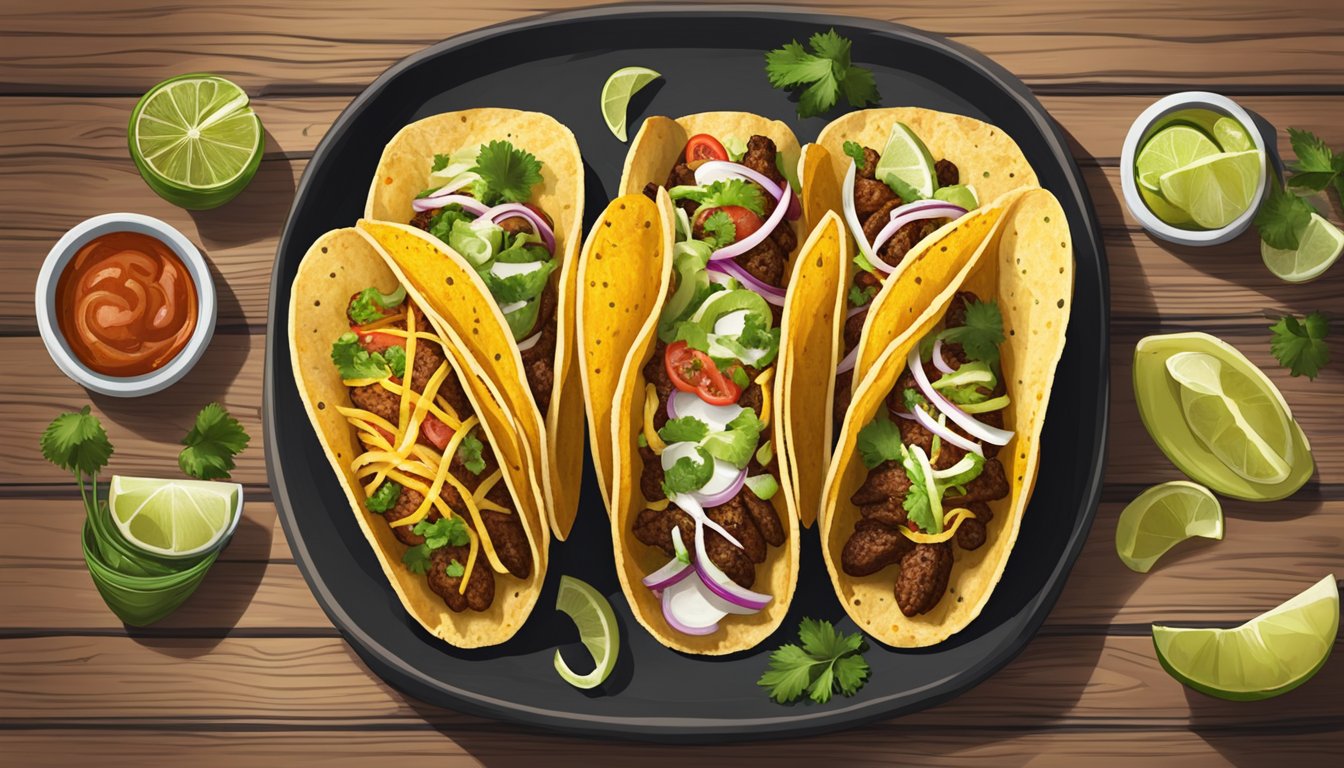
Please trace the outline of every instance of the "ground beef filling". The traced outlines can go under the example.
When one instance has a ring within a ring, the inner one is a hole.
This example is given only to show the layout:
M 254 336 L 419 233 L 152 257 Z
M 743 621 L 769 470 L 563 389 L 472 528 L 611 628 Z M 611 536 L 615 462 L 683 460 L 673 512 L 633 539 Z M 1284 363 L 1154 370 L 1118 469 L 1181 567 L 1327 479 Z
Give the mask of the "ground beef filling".
M 708 517 L 729 532 L 743 547 L 738 548 L 716 531 L 705 528 L 706 551 L 711 561 L 736 583 L 749 590 L 755 584 L 756 566 L 767 560 L 768 548 L 782 546 L 786 538 L 785 529 L 772 503 L 761 499 L 745 487 L 725 504 L 705 510 Z M 637 515 L 632 526 L 635 538 L 642 543 L 660 549 L 670 558 L 675 555 L 671 532 L 674 526 L 680 529 L 683 542 L 688 548 L 693 546 L 695 525 L 691 517 L 670 503 L 661 510 L 646 508 Z M 666 406 L 675 389 L 663 363 L 665 344 L 659 341 L 643 371 L 645 381 L 654 385 L 659 401 L 655 416 L 655 428 L 661 428 L 667 421 Z M 646 499 L 653 500 L 666 498 L 662 487 L 664 475 L 659 455 L 646 446 L 639 449 L 643 465 L 639 486 Z M 761 416 L 762 400 L 760 387 L 754 383 L 758 372 L 747 368 L 748 376 L 753 382 L 743 393 L 738 404 L 755 410 Z M 767 472 L 777 477 L 778 470 L 773 456 L 769 464 L 762 465 L 753 458 L 748 467 L 749 476 Z M 771 432 L 769 427 L 761 435 L 762 442 L 770 440 Z
M 951 541 L 932 544 L 916 544 L 900 531 L 913 529 L 903 504 L 911 483 L 899 461 L 886 461 L 869 470 L 866 479 L 849 500 L 859 509 L 860 517 L 841 551 L 841 566 L 846 574 L 856 577 L 869 576 L 895 564 L 900 568 L 893 588 L 898 606 L 906 617 L 926 613 L 939 603 L 948 587 L 954 556 L 953 544 L 968 552 L 985 544 L 992 515 L 987 502 L 1007 497 L 1010 489 L 1003 465 L 997 458 L 998 446 L 982 444 L 986 459 L 982 473 L 964 487 L 965 494 L 943 496 L 943 510 L 965 507 L 976 516 L 963 520 Z M 896 419 L 904 445 L 918 445 L 930 456 L 934 469 L 948 469 L 964 457 L 966 451 L 941 440 L 938 455 L 932 456 L 933 434 L 913 420 Z M 907 370 L 897 381 L 886 401 L 889 409 L 904 410 L 902 394 L 906 388 L 917 388 L 912 374 Z M 965 302 L 975 296 L 959 292 L 945 316 L 947 327 L 965 324 Z M 956 344 L 944 344 L 944 358 L 955 367 L 967 361 L 962 349 Z M 1001 410 L 977 415 L 980 420 L 997 427 L 1004 426 Z M 925 365 L 926 375 L 934 382 L 941 375 L 929 360 Z M 948 424 L 957 434 L 970 439 L 958 426 Z M 1001 381 L 992 396 L 1002 395 L 1005 391 Z

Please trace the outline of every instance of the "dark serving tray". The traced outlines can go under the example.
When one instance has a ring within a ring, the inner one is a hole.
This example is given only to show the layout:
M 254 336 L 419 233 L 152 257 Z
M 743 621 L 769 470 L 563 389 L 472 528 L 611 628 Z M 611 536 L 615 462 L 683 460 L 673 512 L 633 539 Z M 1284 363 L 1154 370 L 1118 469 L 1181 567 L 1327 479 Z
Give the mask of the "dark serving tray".
M 305 171 L 277 253 L 270 299 L 265 378 L 265 439 L 271 486 L 295 559 L 324 611 L 374 672 L 411 696 L 446 707 L 568 733 L 666 741 L 715 741 L 803 735 L 847 727 L 941 703 L 984 680 L 1023 649 L 1052 607 L 1089 530 L 1097 505 L 1104 458 L 1108 395 L 1108 293 L 1105 257 L 1089 196 L 1060 131 L 1022 82 L 983 56 L 941 37 L 886 23 L 760 7 L 652 6 L 620 7 L 546 16 L 473 32 L 439 43 L 393 66 L 351 103 L 324 138 Z M 645 116 L 720 110 L 752 111 L 789 122 L 802 142 L 812 141 L 831 116 L 799 120 L 789 99 L 766 82 L 762 52 L 831 27 L 853 40 L 853 60 L 874 70 L 885 106 L 915 105 L 962 113 L 994 123 L 1016 138 L 1044 185 L 1059 198 L 1069 219 L 1077 262 L 1074 308 L 1042 443 L 1044 459 L 1036 489 L 1004 576 L 982 615 L 961 633 L 934 648 L 900 652 L 876 645 L 865 654 L 873 669 L 868 684 L 852 698 L 837 696 L 826 704 L 777 705 L 756 684 L 772 649 L 794 640 L 801 617 L 827 618 L 854 630 L 834 595 L 819 552 L 816 529 L 804 532 L 799 590 L 781 629 L 752 651 L 712 660 L 666 650 L 633 621 L 614 574 L 608 525 L 590 463 L 585 468 L 579 521 L 569 541 L 555 544 L 544 593 L 527 625 L 511 642 L 493 649 L 461 652 L 431 637 L 405 614 L 352 517 L 301 406 L 289 360 L 286 326 L 293 275 L 308 245 L 325 230 L 352 225 L 362 213 L 368 183 L 384 145 L 403 124 L 442 111 L 490 105 L 549 112 L 577 134 L 585 163 L 588 226 L 615 191 L 627 146 L 610 135 L 599 115 L 599 91 L 607 76 L 622 65 L 648 65 L 665 76 L 636 96 L 629 114 L 632 136 Z M 569 618 L 552 610 L 560 574 L 578 576 L 608 595 L 622 625 L 620 660 L 611 678 L 596 692 L 577 691 L 554 674 L 551 656 L 558 645 L 580 664 L 584 654 Z

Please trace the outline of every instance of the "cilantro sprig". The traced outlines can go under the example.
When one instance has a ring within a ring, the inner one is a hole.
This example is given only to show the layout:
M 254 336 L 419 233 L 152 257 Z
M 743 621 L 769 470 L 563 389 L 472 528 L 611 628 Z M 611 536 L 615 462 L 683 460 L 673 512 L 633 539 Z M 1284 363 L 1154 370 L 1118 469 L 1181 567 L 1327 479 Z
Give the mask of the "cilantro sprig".
M 1344 198 L 1344 154 L 1337 155 L 1318 137 L 1309 131 L 1289 127 L 1288 132 L 1297 162 L 1289 166 L 1292 173 L 1288 180 L 1288 186 L 1320 192 L 1332 186 Z
M 417 546 L 410 547 L 403 555 L 403 562 L 413 573 L 424 574 L 430 565 L 430 555 L 434 550 L 447 546 L 466 546 L 471 540 L 465 523 L 461 517 L 450 517 L 433 521 L 423 520 L 413 525 L 412 532 L 424 537 L 425 541 Z
M 1270 327 L 1272 333 L 1271 352 L 1284 368 L 1288 368 L 1292 376 L 1306 375 L 1310 379 L 1314 379 L 1330 359 L 1329 349 L 1325 341 L 1329 331 L 1328 320 L 1319 312 L 1313 312 L 1300 320 L 1290 315 L 1282 317 Z
M 381 379 L 389 373 L 398 377 L 404 376 L 406 363 L 405 348 L 400 346 L 389 347 L 381 352 L 369 352 L 360 345 L 357 335 L 353 332 L 345 332 L 332 344 L 331 359 L 338 368 L 340 376 L 344 379 L 363 379 L 368 378 Z
M 542 163 L 530 153 L 514 147 L 509 141 L 496 140 L 481 146 L 471 171 L 478 174 L 482 178 L 475 186 L 477 197 L 482 203 L 492 206 L 503 203 L 520 203 L 528 200 L 533 187 L 542 181 Z
M 688 186 L 674 187 L 669 193 L 673 200 L 688 199 L 699 203 L 699 210 L 731 206 L 744 207 L 760 217 L 765 217 L 765 193 L 759 185 L 742 179 L 725 179 L 702 186 Z
M 61 413 L 49 424 L 40 437 L 40 445 L 44 458 L 53 464 L 73 474 L 78 484 L 86 509 L 91 511 L 98 509 L 97 475 L 107 464 L 114 450 L 99 419 L 92 414 L 89 405 L 79 411 Z
M 250 437 L 240 423 L 219 403 L 210 403 L 199 412 L 192 428 L 182 441 L 183 448 L 179 455 L 179 466 L 186 475 L 200 480 L 229 479 L 231 471 L 235 468 L 234 457 L 248 446 Z
M 960 343 L 969 358 L 995 365 L 999 362 L 999 346 L 1004 340 L 1002 315 L 996 301 L 967 301 L 965 307 L 965 324 L 944 330 L 940 335 L 945 342 Z
M 846 697 L 852 696 L 865 684 L 870 672 L 869 664 L 861 654 L 867 649 L 862 633 L 842 634 L 828 621 L 803 618 L 799 630 L 801 645 L 785 644 L 771 654 L 769 667 L 757 682 L 759 686 L 767 689 L 771 698 L 781 704 L 790 703 L 806 693 L 815 703 L 826 703 L 837 690 Z
M 1286 186 L 1274 185 L 1255 218 L 1255 224 L 1263 241 L 1272 247 L 1280 249 L 1297 249 L 1313 213 L 1319 213 L 1313 205 L 1293 190 L 1307 193 L 1324 191 L 1333 188 L 1344 205 L 1344 154 L 1337 154 L 1321 139 L 1310 131 L 1290 127 L 1287 132 L 1297 161 L 1289 164 Z
M 902 440 L 899 428 L 883 411 L 872 421 L 860 429 L 857 439 L 857 448 L 866 468 L 871 470 L 886 461 L 899 461 L 902 453 Z
M 801 118 L 815 117 L 833 108 L 842 94 L 849 105 L 858 108 L 876 104 L 880 99 L 872 71 L 851 64 L 851 41 L 832 30 L 812 35 L 808 42 L 811 53 L 795 40 L 765 54 L 767 75 L 772 86 L 781 89 L 791 89 L 806 86 L 798 97 L 797 114 Z
M 475 429 L 465 435 L 458 448 L 455 455 L 463 464 L 466 469 L 474 475 L 478 475 L 486 468 L 486 462 L 483 455 L 484 445 L 480 439 L 475 435 Z
M 737 240 L 736 226 L 732 219 L 725 211 L 717 210 L 708 215 L 702 224 L 702 228 L 704 232 L 704 240 L 713 248 L 718 249 L 728 246 Z

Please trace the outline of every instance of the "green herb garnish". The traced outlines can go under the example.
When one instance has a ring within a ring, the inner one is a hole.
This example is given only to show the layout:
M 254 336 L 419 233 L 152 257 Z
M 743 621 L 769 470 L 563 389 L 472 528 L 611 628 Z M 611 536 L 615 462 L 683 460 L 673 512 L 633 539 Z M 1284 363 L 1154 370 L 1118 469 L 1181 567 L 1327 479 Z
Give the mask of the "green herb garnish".
M 486 465 L 483 455 L 484 446 L 481 440 L 476 437 L 474 430 L 465 435 L 459 445 L 455 455 L 458 460 L 462 462 L 465 468 L 474 475 L 478 475 L 485 469 Z
M 945 342 L 959 343 L 970 359 L 997 365 L 999 360 L 999 346 L 1004 340 L 1002 316 L 996 301 L 967 301 L 965 308 L 965 321 L 964 325 L 946 329 L 940 335 Z
M 799 96 L 797 114 L 803 118 L 818 116 L 832 108 L 842 93 L 850 106 L 859 108 L 874 104 L 880 99 L 872 71 L 851 64 L 851 42 L 831 29 L 827 32 L 814 34 L 809 40 L 810 53 L 795 40 L 765 55 L 767 75 L 772 86 L 785 90 L 807 85 Z
M 183 472 L 191 477 L 202 480 L 229 479 L 231 471 L 235 468 L 234 457 L 248 446 L 250 437 L 239 422 L 231 416 L 225 408 L 217 403 L 210 403 L 199 412 L 192 428 L 181 442 L 185 446 L 179 455 L 179 465 Z
M 695 451 L 701 460 L 697 462 L 688 456 L 681 457 L 664 473 L 663 490 L 669 498 L 674 494 L 692 492 L 704 486 L 711 479 L 714 468 L 714 459 L 704 448 L 696 447 Z
M 771 698 L 781 704 L 795 701 L 806 691 L 811 700 L 818 703 L 826 703 L 837 689 L 844 696 L 852 696 L 865 682 L 869 674 L 869 665 L 862 655 L 866 648 L 862 633 L 843 634 L 836 631 L 830 622 L 804 618 L 798 631 L 801 645 L 785 644 L 771 654 L 769 667 L 756 684 L 767 689 Z
M 886 461 L 895 461 L 901 459 L 902 449 L 901 435 L 898 426 L 883 412 L 859 431 L 856 442 L 857 448 L 866 467 L 871 470 Z
M 1321 368 L 1329 362 L 1329 349 L 1325 341 L 1329 331 L 1328 320 L 1319 312 L 1313 312 L 1299 321 L 1295 316 L 1284 316 L 1272 325 L 1271 352 L 1284 368 L 1288 368 L 1292 376 L 1305 375 L 1313 380 Z
M 99 419 L 91 414 L 90 406 L 86 406 L 79 411 L 61 413 L 49 424 L 40 437 L 41 450 L 45 460 L 75 475 L 86 509 L 91 513 L 98 509 L 97 475 L 107 464 L 114 450 Z
M 532 187 L 542 182 L 541 169 L 543 164 L 528 152 L 514 147 L 510 142 L 497 140 L 481 146 L 471 171 L 480 175 L 481 180 L 476 186 L 479 193 L 477 197 L 483 204 L 491 206 L 506 202 L 519 203 L 527 201 L 531 194 Z
M 379 514 L 384 513 L 394 507 L 400 496 L 402 488 L 399 483 L 391 480 L 385 480 L 366 500 L 366 506 L 369 511 Z

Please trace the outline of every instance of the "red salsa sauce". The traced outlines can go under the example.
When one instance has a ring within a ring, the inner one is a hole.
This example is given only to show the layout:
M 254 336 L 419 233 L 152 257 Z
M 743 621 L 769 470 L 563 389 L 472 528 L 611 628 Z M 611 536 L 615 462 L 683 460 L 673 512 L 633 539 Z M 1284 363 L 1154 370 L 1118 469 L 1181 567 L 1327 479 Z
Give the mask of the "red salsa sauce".
M 181 352 L 194 332 L 198 319 L 198 299 L 196 287 L 184 263 L 169 246 L 152 236 L 135 232 L 113 232 L 97 237 L 82 247 L 59 275 L 56 293 L 57 320 L 61 333 L 78 359 L 95 372 L 106 375 L 128 377 L 146 374 L 163 367 Z

